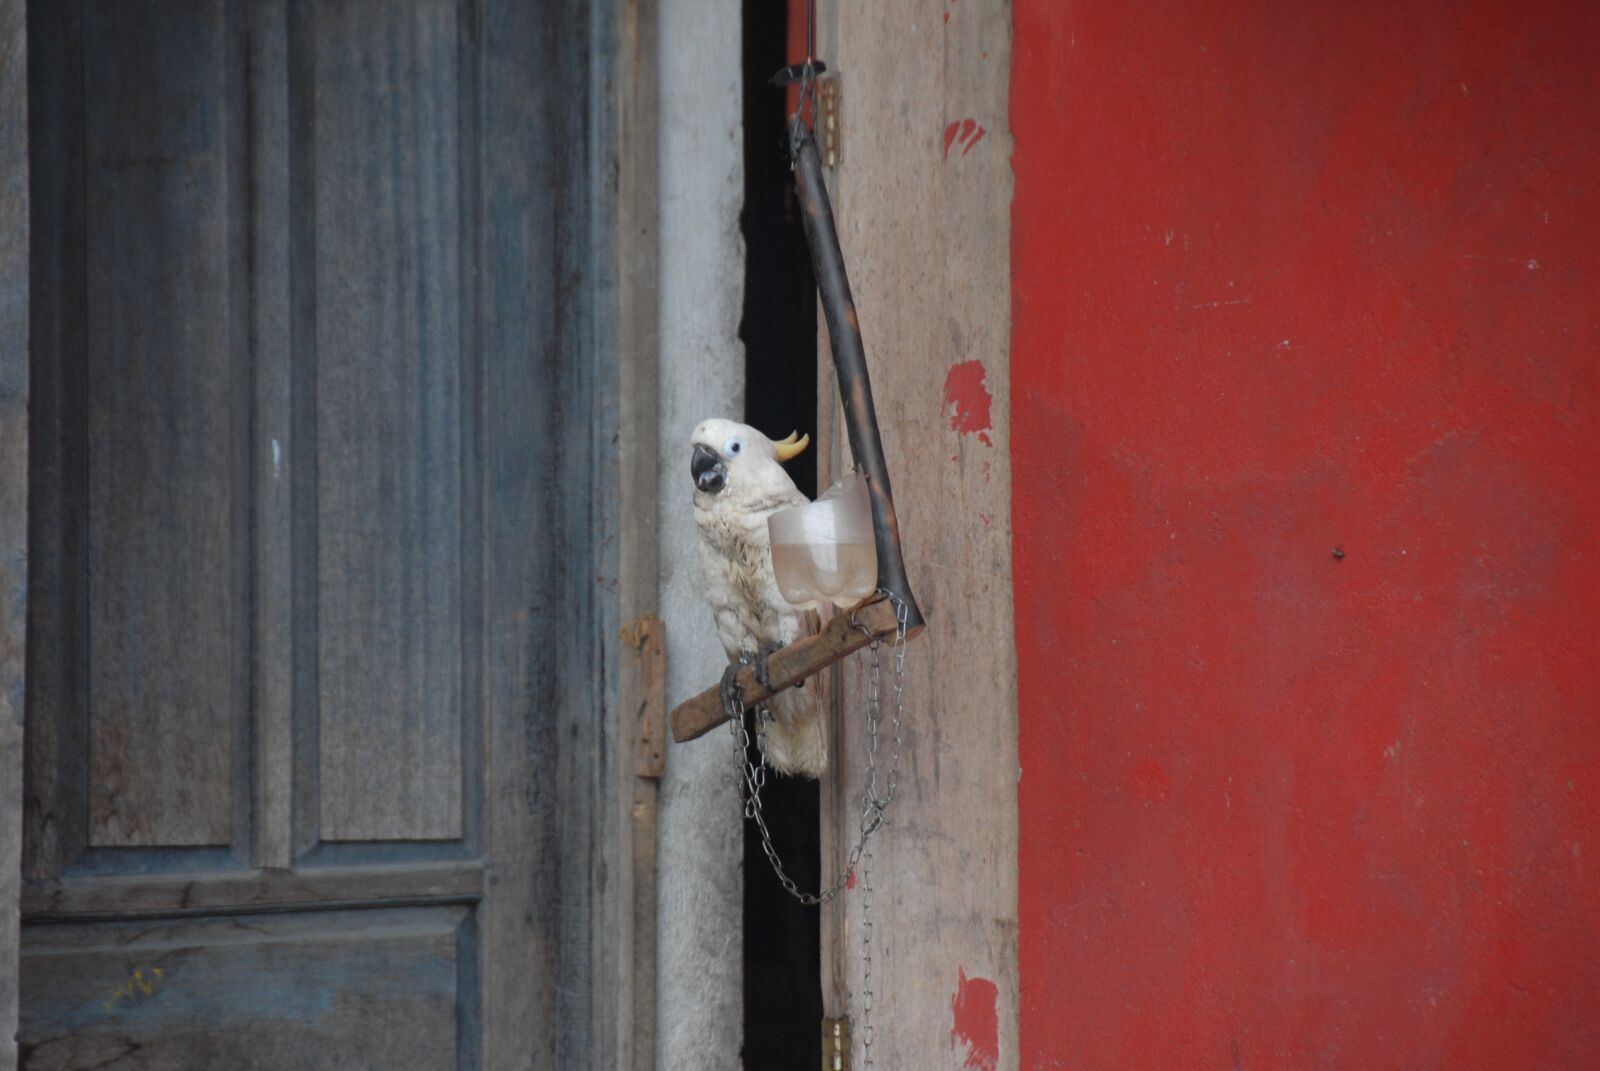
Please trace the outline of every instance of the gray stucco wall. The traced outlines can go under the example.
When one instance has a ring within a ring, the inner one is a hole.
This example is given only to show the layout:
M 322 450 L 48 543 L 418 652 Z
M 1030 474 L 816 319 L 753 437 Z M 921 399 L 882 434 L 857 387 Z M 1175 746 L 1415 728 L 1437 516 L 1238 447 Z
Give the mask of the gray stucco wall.
M 688 439 L 695 424 L 710 416 L 741 417 L 744 397 L 743 346 L 737 335 L 743 298 L 744 249 L 738 223 L 743 193 L 740 8 L 736 0 L 662 0 L 659 10 L 660 116 L 660 467 L 659 472 L 660 616 L 667 622 L 669 706 L 716 682 L 726 661 L 696 587 Z M 659 1071 L 737 1070 L 742 1042 L 742 838 L 731 743 L 725 734 L 714 734 L 693 743 L 669 745 L 659 799 L 659 926 L 657 1064 Z

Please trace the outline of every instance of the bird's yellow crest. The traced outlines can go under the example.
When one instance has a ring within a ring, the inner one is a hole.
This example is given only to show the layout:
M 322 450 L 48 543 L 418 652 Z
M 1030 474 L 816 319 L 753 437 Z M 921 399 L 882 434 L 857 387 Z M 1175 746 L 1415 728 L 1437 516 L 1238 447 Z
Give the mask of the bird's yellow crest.
M 785 462 L 797 456 L 805 450 L 809 444 L 809 434 L 798 437 L 796 432 L 791 432 L 789 436 L 774 443 L 776 458 L 781 462 Z

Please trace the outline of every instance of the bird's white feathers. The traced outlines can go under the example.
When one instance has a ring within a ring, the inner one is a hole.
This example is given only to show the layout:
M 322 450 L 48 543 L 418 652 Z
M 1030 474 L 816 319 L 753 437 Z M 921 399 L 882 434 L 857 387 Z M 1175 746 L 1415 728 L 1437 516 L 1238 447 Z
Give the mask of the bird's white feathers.
M 725 474 L 722 486 L 715 493 L 695 488 L 694 514 L 699 534 L 700 587 L 713 615 L 718 635 L 730 660 L 748 659 L 764 648 L 786 645 L 817 630 L 816 614 L 795 608 L 782 598 L 774 576 L 767 525 L 770 513 L 809 502 L 779 463 L 775 443 L 753 427 L 727 420 L 711 419 L 696 426 L 689 446 L 707 448 L 716 454 Z M 818 689 L 814 686 L 780 692 L 769 704 L 775 718 L 767 726 L 762 744 L 768 761 L 778 771 L 816 778 L 826 769 L 826 740 L 819 710 Z

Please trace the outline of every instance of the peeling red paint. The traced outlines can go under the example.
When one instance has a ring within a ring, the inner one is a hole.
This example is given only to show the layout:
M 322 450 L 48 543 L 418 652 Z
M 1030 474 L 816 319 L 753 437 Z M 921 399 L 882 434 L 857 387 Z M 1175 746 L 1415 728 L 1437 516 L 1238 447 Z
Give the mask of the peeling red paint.
M 857 873 L 852 870 L 848 875 L 846 881 L 846 889 L 852 891 L 857 887 L 859 880 Z
M 961 121 L 957 120 L 949 123 L 945 129 L 944 136 L 944 158 L 948 159 L 949 153 L 953 143 L 961 127 Z
M 964 156 L 986 135 L 986 128 L 978 124 L 975 119 L 968 117 L 950 122 L 944 130 L 944 158 L 948 159 L 953 145 L 959 141 L 963 147 L 960 155 Z
M 999 1062 L 998 1021 L 997 1011 L 998 989 L 994 982 L 981 977 L 967 978 L 963 967 L 958 967 L 958 988 L 951 1002 L 953 1022 L 950 1038 L 951 1049 L 965 1043 L 968 1052 L 963 1067 L 977 1071 L 996 1071 Z
M 954 365 L 947 374 L 944 389 L 942 407 L 954 410 L 950 419 L 951 430 L 963 435 L 975 433 L 984 444 L 992 447 L 993 443 L 986 430 L 991 428 L 991 396 L 985 384 L 985 368 L 980 361 L 974 360 Z

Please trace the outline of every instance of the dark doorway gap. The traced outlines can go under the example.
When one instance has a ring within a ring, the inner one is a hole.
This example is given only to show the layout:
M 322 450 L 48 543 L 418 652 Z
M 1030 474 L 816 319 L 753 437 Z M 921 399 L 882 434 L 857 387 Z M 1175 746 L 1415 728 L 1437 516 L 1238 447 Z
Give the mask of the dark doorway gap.
M 786 94 L 768 84 L 770 76 L 787 63 L 788 5 L 774 0 L 744 0 L 742 42 L 745 194 L 741 225 L 746 248 L 745 294 L 740 336 L 745 346 L 746 390 L 745 421 L 775 439 L 795 431 L 817 435 L 817 325 L 815 284 L 786 154 Z M 822 1016 L 819 911 L 796 902 L 779 883 L 764 855 L 755 823 L 744 822 L 744 1067 L 764 1071 L 814 1071 L 821 1061 L 820 1021 Z M 816 892 L 820 873 L 819 785 L 814 781 L 770 775 L 762 794 L 766 819 L 786 868 L 802 889 Z M 816 495 L 816 451 L 811 449 L 786 465 L 801 492 Z

